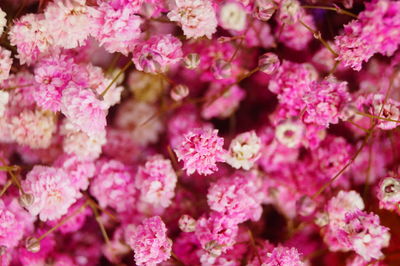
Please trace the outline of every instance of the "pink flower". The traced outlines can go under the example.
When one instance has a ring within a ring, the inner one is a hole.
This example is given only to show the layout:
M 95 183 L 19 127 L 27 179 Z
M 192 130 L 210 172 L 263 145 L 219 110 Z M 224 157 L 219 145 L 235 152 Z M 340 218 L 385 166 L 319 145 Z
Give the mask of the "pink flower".
M 81 195 L 72 185 L 71 180 L 65 171 L 58 168 L 36 165 L 35 165 L 33 169 L 27 174 L 26 179 L 22 181 L 22 186 L 25 192 L 33 194 L 34 200 L 32 205 L 27 208 L 32 215 L 39 215 L 40 220 L 44 221 L 57 219 L 67 213 L 68 209 L 76 200 Z
M 201 217 L 197 222 L 195 233 L 203 249 L 215 257 L 219 256 L 223 253 L 232 248 L 236 241 L 236 237 L 238 233 L 238 226 L 236 221 L 228 216 L 216 212 L 212 212 L 209 218 Z
M 11 57 L 11 52 L 1 47 L 0 48 L 0 82 L 7 79 L 9 77 L 10 71 L 13 61 L 13 60 Z M 1 14 L 1 10 L 0 8 L 0 12 Z M 0 28 L 1 30 L 1 25 Z M 1 37 L 1 33 L 0 35 Z
M 149 158 L 146 163 L 144 167 L 142 166 L 139 167 L 135 180 L 136 187 L 141 193 L 140 199 L 145 202 L 150 204 L 159 205 L 165 208 L 171 204 L 171 200 L 175 195 L 174 191 L 177 181 L 177 177 L 175 172 L 171 164 L 170 160 L 165 159 L 161 156 L 156 155 Z
M 31 64 L 35 62 L 43 53 L 47 53 L 50 48 L 54 43 L 52 37 L 45 31 L 43 15 L 28 14 L 18 19 L 11 28 L 9 34 L 10 43 L 15 46 L 17 46 L 18 55 L 17 56 L 19 59 L 21 64 Z
M 104 208 L 109 207 L 114 208 L 119 212 L 123 212 L 133 208 L 136 201 L 136 190 L 134 185 L 134 181 L 129 168 L 120 162 L 115 160 L 109 160 L 107 161 L 100 161 L 97 165 L 98 172 L 97 174 L 91 183 L 90 188 L 91 193 L 99 202 L 100 206 Z
M 6 18 L 6 14 L 0 7 L 0 37 L 3 33 L 4 27 L 6 26 L 7 22 Z
M 87 0 L 62 0 L 60 1 L 50 2 L 47 6 L 44 13 L 45 23 L 45 28 L 48 34 L 51 35 L 55 45 L 68 49 L 77 47 L 83 45 L 90 33 L 91 26 L 89 12 L 93 8 L 85 4 Z
M 150 73 L 165 72 L 168 66 L 174 64 L 178 62 L 182 59 L 182 52 L 181 48 L 182 44 L 179 39 L 169 34 L 165 35 L 160 35 L 151 37 L 150 39 L 137 45 L 136 46 L 133 51 L 133 57 L 132 59 L 135 64 L 136 68 L 141 71 L 149 72 Z
M 17 246 L 19 241 L 22 239 L 24 232 L 24 226 L 23 222 L 18 220 L 18 218 L 0 198 L 0 246 L 3 246 L 7 248 L 12 248 Z
M 263 261 L 263 265 L 276 265 L 295 266 L 302 266 L 307 265 L 301 260 L 301 256 L 296 248 L 290 248 L 281 246 L 277 246 L 279 247 L 274 248 L 271 253 L 269 253 Z
M 228 164 L 237 169 L 243 168 L 245 170 L 249 170 L 260 157 L 261 155 L 260 151 L 261 149 L 261 141 L 254 131 L 248 131 L 250 132 L 245 132 L 238 135 L 231 142 L 226 160 Z
M 260 188 L 255 177 L 246 175 L 244 174 L 238 174 L 231 177 L 218 180 L 216 183 L 212 184 L 208 191 L 207 198 L 210 209 L 230 217 L 239 223 L 243 222 L 249 219 L 256 221 L 260 219 L 262 212 L 261 201 L 262 197 L 259 190 Z
M 135 261 L 137 265 L 155 265 L 169 259 L 171 255 L 172 242 L 167 236 L 167 229 L 165 225 L 159 216 L 154 216 L 154 217 L 143 220 L 142 224 L 138 226 L 133 234 L 128 241 L 134 252 Z
M 142 19 L 134 13 L 138 11 L 136 7 L 130 4 L 127 4 L 116 7 L 112 3 L 103 1 L 96 10 L 92 12 L 93 22 L 94 23 L 92 35 L 100 42 L 100 45 L 104 46 L 109 53 L 119 52 L 126 55 L 134 48 L 137 43 L 141 33 L 140 26 Z
M 398 178 L 388 177 L 381 180 L 377 193 L 377 197 L 379 201 L 379 206 L 380 208 L 385 209 L 399 211 L 398 207 L 400 202 L 400 181 Z
M 80 87 L 74 84 L 70 84 L 63 92 L 61 103 L 61 110 L 63 114 L 67 117 L 74 127 L 81 130 L 90 136 L 101 134 L 105 132 L 106 120 L 106 111 L 104 105 L 100 100 L 96 98 L 94 92 L 89 89 L 80 88 Z
M 13 132 L 12 136 L 15 141 L 19 144 L 28 146 L 32 148 L 49 148 L 53 134 L 56 130 L 56 126 L 55 119 L 54 115 L 48 112 L 37 110 L 25 110 L 17 116 L 12 117 L 10 126 L 10 130 Z
M 400 3 L 396 1 L 384 0 L 374 0 L 365 4 L 366 8 L 358 15 L 358 19 L 352 21 L 344 27 L 344 33 L 336 37 L 335 43 L 338 48 L 338 55 L 337 59 L 343 62 L 345 66 L 348 66 L 358 71 L 361 70 L 362 63 L 367 61 L 376 53 L 380 53 L 389 56 L 393 55 L 400 43 L 400 39 L 398 36 L 398 29 L 400 25 Z
M 309 88 L 305 92 L 303 99 L 305 103 L 305 111 L 303 119 L 306 123 L 315 123 L 319 125 L 327 127 L 331 124 L 338 124 L 340 114 L 344 106 L 352 99 L 347 91 L 347 82 L 339 82 L 333 78 L 329 78 L 320 82 L 315 81 L 311 83 Z
M 202 175 L 208 175 L 214 172 L 218 169 L 216 165 L 217 162 L 224 162 L 226 152 L 223 148 L 224 139 L 219 137 L 218 136 L 218 130 L 196 128 L 184 135 L 184 139 L 180 145 L 175 150 L 179 161 L 183 161 L 184 165 L 183 168 L 189 176 L 196 171 Z
M 172 21 L 178 22 L 182 28 L 184 33 L 187 38 L 199 38 L 197 37 L 207 36 L 207 38 L 211 39 L 212 34 L 216 32 L 217 22 L 215 11 L 212 2 L 209 0 L 175 0 L 175 5 L 172 10 L 168 14 L 168 18 Z

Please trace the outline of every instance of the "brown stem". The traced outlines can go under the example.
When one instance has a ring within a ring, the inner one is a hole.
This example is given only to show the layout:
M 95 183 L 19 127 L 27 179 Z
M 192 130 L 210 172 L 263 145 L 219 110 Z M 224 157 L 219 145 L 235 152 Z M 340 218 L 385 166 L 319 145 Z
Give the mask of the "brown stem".
M 334 7 L 324 6 L 320 6 L 304 5 L 303 8 L 310 9 L 321 9 L 334 11 L 338 13 L 338 14 L 342 14 L 350 16 L 357 19 L 358 17 L 357 15 L 353 13 L 340 8 L 341 7 Z

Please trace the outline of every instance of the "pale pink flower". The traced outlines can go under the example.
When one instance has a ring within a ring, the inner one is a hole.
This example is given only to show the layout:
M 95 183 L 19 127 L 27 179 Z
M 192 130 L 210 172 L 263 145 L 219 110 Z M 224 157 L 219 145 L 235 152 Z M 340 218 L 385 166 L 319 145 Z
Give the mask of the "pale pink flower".
M 207 200 L 211 210 L 215 211 L 228 216 L 239 223 L 243 222 L 249 219 L 256 221 L 260 219 L 262 212 L 261 202 L 262 197 L 259 191 L 260 187 L 255 178 L 242 174 L 238 174 L 231 177 L 220 179 L 209 188 L 207 196 Z
M 76 201 L 80 194 L 73 186 L 69 177 L 65 171 L 59 168 L 35 165 L 31 171 L 27 174 L 26 179 L 22 181 L 22 187 L 26 193 L 31 193 L 34 198 L 33 204 L 27 207 L 27 208 L 32 215 L 39 215 L 40 220 L 44 221 L 57 219 L 67 213 L 69 207 Z
M 208 119 L 215 117 L 222 118 L 220 119 L 226 118 L 232 115 L 236 110 L 239 106 L 240 102 L 244 99 L 246 94 L 245 91 L 236 85 L 231 86 L 228 90 L 221 95 L 218 95 L 226 88 L 217 84 L 216 86 L 211 86 L 207 92 L 206 96 L 209 100 L 203 105 L 201 114 L 203 118 Z
M 110 53 L 119 52 L 126 55 L 134 48 L 137 43 L 141 33 L 140 26 L 142 19 L 137 15 L 135 15 L 137 8 L 130 4 L 117 7 L 110 2 L 104 1 L 91 13 L 94 24 L 92 34 L 106 50 L 110 52 Z
M 81 88 L 74 84 L 70 84 L 63 92 L 61 103 L 61 110 L 64 115 L 68 118 L 69 122 L 73 124 L 74 127 L 81 130 L 90 136 L 92 136 L 100 134 L 105 133 L 106 119 L 106 112 L 105 107 L 102 101 L 97 98 L 93 91 L 89 89 Z
M 233 167 L 237 169 L 242 168 L 245 170 L 249 170 L 260 157 L 261 155 L 261 141 L 254 131 L 248 131 L 250 132 L 245 132 L 238 135 L 233 139 L 230 145 L 226 159 L 226 162 Z
M 301 260 L 301 256 L 297 249 L 292 247 L 292 248 L 285 247 L 281 246 L 277 246 L 279 247 L 274 248 L 271 252 L 266 255 L 268 256 L 263 257 L 263 265 L 275 265 L 296 266 L 305 266 L 306 264 Z
M 207 38 L 211 39 L 212 34 L 216 32 L 217 24 L 216 14 L 211 0 L 175 0 L 175 5 L 172 10 L 168 14 L 168 18 L 172 21 L 178 22 L 182 28 L 184 33 L 187 38 L 196 38 L 204 36 L 207 36 Z
M 18 54 L 17 57 L 20 61 L 21 64 L 31 64 L 35 62 L 40 56 L 48 52 L 54 43 L 52 38 L 49 33 L 45 31 L 43 15 L 27 14 L 14 22 L 14 25 L 10 28 L 9 35 L 10 43 L 17 47 Z M 61 24 L 55 24 L 58 26 Z
M 234 2 L 230 2 L 228 1 L 220 6 L 219 15 L 219 17 L 220 25 L 227 30 L 242 31 L 246 28 L 246 21 L 247 13 L 245 9 L 240 3 Z
M 9 99 L 9 93 L 5 91 L 1 90 L 0 91 L 0 117 L 3 117 L 5 113 Z
M 24 234 L 24 226 L 23 222 L 18 220 L 18 218 L 8 207 L 0 198 L 0 246 L 8 248 L 12 248 L 17 246 L 19 241 L 21 240 Z
M 133 51 L 133 55 L 132 59 L 135 65 L 138 70 L 151 73 L 164 72 L 167 70 L 168 66 L 172 65 L 178 62 L 182 59 L 182 52 L 181 48 L 182 44 L 180 40 L 169 34 L 164 35 L 157 35 L 152 37 L 146 41 L 136 45 Z
M 48 148 L 51 143 L 51 141 L 53 134 L 56 130 L 56 123 L 55 118 L 53 114 L 49 112 L 37 110 L 25 110 L 17 116 L 12 117 L 10 124 L 13 139 L 19 144 L 28 146 L 35 149 L 40 148 Z
M 7 22 L 6 18 L 6 14 L 0 7 L 0 37 L 3 33 L 5 25 L 6 27 Z
M 218 170 L 216 163 L 225 161 L 225 156 L 226 152 L 223 148 L 224 139 L 218 136 L 218 130 L 213 130 L 209 128 L 204 129 L 198 128 L 186 133 L 182 142 L 175 150 L 179 161 L 183 161 L 184 165 L 183 169 L 186 170 L 187 175 L 192 175 L 195 171 L 202 175 L 208 175 Z
M 104 208 L 109 207 L 116 209 L 119 212 L 123 212 L 133 208 L 136 201 L 136 191 L 133 177 L 129 168 L 119 161 L 113 160 L 106 160 L 98 162 L 97 167 L 98 171 L 90 185 L 90 192 L 98 201 L 100 206 Z
M 137 227 L 133 234 L 128 241 L 134 252 L 135 261 L 137 265 L 155 265 L 169 259 L 171 255 L 172 246 L 172 242 L 167 236 L 167 229 L 165 225 L 159 216 L 154 216 L 154 217 L 145 219 L 142 224 Z
M 165 208 L 171 204 L 171 201 L 175 194 L 174 190 L 177 182 L 177 177 L 170 161 L 171 160 L 165 159 L 161 156 L 156 155 L 149 158 L 144 166 L 140 166 L 136 175 L 135 179 L 135 183 L 136 187 L 141 193 L 140 199 L 145 202 L 148 203 L 161 206 Z
M 52 36 L 55 45 L 68 49 L 77 47 L 83 45 L 85 41 L 89 36 L 91 27 L 92 27 L 89 15 L 89 11 L 93 8 L 86 5 L 86 0 L 59 0 L 61 1 L 50 2 L 47 6 L 44 12 L 45 29 L 47 33 Z
M 100 155 L 102 151 L 102 147 L 106 142 L 106 136 L 105 131 L 95 135 L 90 136 L 84 132 L 75 129 L 69 122 L 65 122 L 61 128 L 61 135 L 63 135 L 63 150 L 68 154 L 76 155 L 79 159 L 86 160 L 92 160 L 97 159 Z
M 11 57 L 11 52 L 1 47 L 0 48 L 0 82 L 7 79 L 9 77 L 11 66 L 12 66 L 13 60 Z M 0 11 L 1 13 L 1 8 Z M 1 37 L 1 33 L 0 35 Z

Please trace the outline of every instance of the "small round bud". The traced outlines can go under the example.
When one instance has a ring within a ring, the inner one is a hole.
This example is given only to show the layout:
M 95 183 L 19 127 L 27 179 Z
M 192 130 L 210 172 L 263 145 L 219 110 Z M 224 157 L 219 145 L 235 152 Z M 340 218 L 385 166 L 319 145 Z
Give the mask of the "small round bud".
M 238 3 L 232 2 L 227 2 L 221 6 L 219 14 L 220 25 L 224 28 L 228 30 L 242 31 L 245 29 L 246 25 L 246 11 L 242 5 Z
M 219 59 L 214 62 L 212 69 L 214 76 L 217 79 L 224 79 L 230 77 L 232 74 L 232 67 L 231 63 L 226 61 L 222 59 Z
M 316 225 L 320 226 L 318 227 L 323 227 L 327 225 L 329 222 L 329 217 L 327 213 L 323 212 L 324 213 L 317 213 L 314 221 Z
M 3 245 L 1 245 L 0 248 L 0 256 L 4 255 L 6 253 L 7 249 L 7 247 Z
M 386 177 L 381 183 L 380 187 L 383 197 L 382 201 L 393 201 L 393 199 L 396 201 L 400 199 L 400 180 L 390 177 Z
M 258 64 L 259 70 L 269 75 L 272 74 L 278 69 L 280 65 L 280 61 L 278 57 L 278 56 L 273 53 L 265 53 L 264 55 L 260 56 Z
M 275 130 L 275 136 L 278 141 L 282 144 L 289 148 L 293 148 L 298 146 L 301 142 L 302 141 L 305 130 L 305 128 L 303 124 L 299 121 L 295 121 L 287 120 L 277 126 Z
M 200 63 L 200 58 L 199 54 L 195 53 L 191 53 L 187 55 L 183 60 L 185 67 L 189 69 L 193 69 L 197 68 L 197 67 Z
M 180 85 L 174 86 L 171 91 L 170 94 L 171 98 L 175 101 L 180 101 L 186 97 L 187 97 L 189 93 L 189 89 L 188 86 L 181 84 Z
M 23 193 L 18 199 L 19 204 L 24 208 L 28 208 L 29 207 L 33 204 L 34 200 L 34 196 L 32 194 L 28 193 Z
M 184 232 L 194 232 L 196 227 L 196 220 L 192 217 L 188 215 L 182 215 L 179 220 L 179 228 Z
M 221 245 L 218 244 L 215 240 L 211 240 L 211 241 L 205 244 L 205 250 L 211 255 L 215 257 L 217 257 L 221 255 L 222 253 L 222 249 Z
M 308 196 L 302 196 L 296 203 L 296 205 L 297 213 L 302 216 L 309 216 L 314 213 L 315 210 L 317 205 L 316 206 L 316 202 Z
M 274 13 L 276 9 L 274 2 L 271 0 L 256 0 L 253 11 L 253 16 L 258 19 L 262 21 L 267 21 L 271 18 Z
M 28 251 L 34 253 L 36 253 L 40 251 L 40 242 L 37 238 L 33 237 L 28 237 L 25 242 L 25 246 Z
M 139 57 L 139 66 L 144 72 L 149 73 L 158 73 L 162 72 L 162 68 L 159 62 L 161 62 L 161 55 L 149 53 L 145 53 Z

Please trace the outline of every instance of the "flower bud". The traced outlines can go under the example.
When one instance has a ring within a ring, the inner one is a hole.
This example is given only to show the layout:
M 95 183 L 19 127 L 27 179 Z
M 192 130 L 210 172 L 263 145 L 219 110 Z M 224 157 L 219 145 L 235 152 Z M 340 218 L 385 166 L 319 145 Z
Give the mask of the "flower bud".
M 232 67 L 231 63 L 226 61 L 222 59 L 219 59 L 214 62 L 212 69 L 214 76 L 217 79 L 224 79 L 230 77 L 232 73 Z
M 28 208 L 29 207 L 33 204 L 34 200 L 34 196 L 32 194 L 28 193 L 23 193 L 18 199 L 19 204 L 24 208 Z
M 390 177 L 386 177 L 381 183 L 380 187 L 383 197 L 383 201 L 392 201 L 394 198 L 396 202 L 399 198 L 400 200 L 400 180 Z
M 162 60 L 161 55 L 157 54 L 149 53 L 145 53 L 139 57 L 139 65 L 135 67 L 139 68 L 138 69 L 143 71 L 147 73 L 158 73 L 163 72 L 163 70 L 160 63 Z
M 227 2 L 221 7 L 219 17 L 220 21 L 220 25 L 224 28 L 228 30 L 242 31 L 245 29 L 246 25 L 246 11 L 241 4 L 233 2 Z
M 271 18 L 274 13 L 276 9 L 274 2 L 271 0 L 256 0 L 253 11 L 253 16 L 258 19 L 262 21 L 267 21 Z
M 270 75 L 271 74 L 272 74 L 278 69 L 280 65 L 280 61 L 278 57 L 278 56 L 273 53 L 265 53 L 264 55 L 260 56 L 258 64 L 258 66 L 262 72 L 263 72 Z
M 317 205 L 316 206 L 316 202 L 308 196 L 302 196 L 296 203 L 296 205 L 297 213 L 302 216 L 309 216 L 314 213 L 315 210 Z
M 199 54 L 195 53 L 191 53 L 187 55 L 183 60 L 185 67 L 189 69 L 193 69 L 197 68 L 197 67 L 200 63 L 200 58 Z
M 181 84 L 180 85 L 174 86 L 171 91 L 170 94 L 171 98 L 175 101 L 180 101 L 186 97 L 187 97 L 189 93 L 189 89 L 188 86 Z
M 196 227 L 196 220 L 192 217 L 188 215 L 182 215 L 179 220 L 179 228 L 184 232 L 194 232 Z
M 25 246 L 28 251 L 34 253 L 36 253 L 40 251 L 40 242 L 37 238 L 33 237 L 28 237 L 25 242 Z

